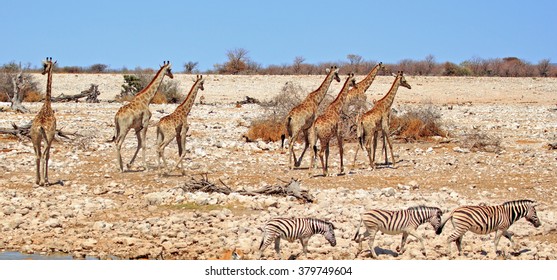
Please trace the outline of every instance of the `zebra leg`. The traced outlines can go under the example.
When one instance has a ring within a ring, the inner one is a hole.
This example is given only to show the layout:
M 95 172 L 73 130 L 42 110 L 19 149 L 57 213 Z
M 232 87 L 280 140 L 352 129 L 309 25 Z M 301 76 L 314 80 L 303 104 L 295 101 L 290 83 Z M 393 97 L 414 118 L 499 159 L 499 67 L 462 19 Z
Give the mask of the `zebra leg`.
M 505 230 L 507 231 L 504 231 L 503 236 L 508 239 L 511 243 L 512 249 L 515 250 L 516 250 L 514 240 L 513 242 L 512 237 L 514 234 L 513 232 L 509 231 Z
M 459 255 L 460 257 L 462 254 L 462 243 L 463 235 L 462 235 L 458 237 L 455 241 L 456 244 L 458 249 Z
M 498 255 L 501 253 L 498 253 L 497 247 L 501 237 L 505 232 L 505 230 L 500 230 L 496 231 L 494 242 L 495 254 Z
M 300 242 L 301 242 L 303 248 L 303 252 L 305 256 L 306 259 L 308 259 L 307 256 L 307 251 L 308 253 L 307 247 L 309 239 L 310 238 L 300 238 Z
M 275 250 L 278 256 L 279 260 L 283 259 L 281 258 L 280 249 L 280 237 L 276 237 L 278 238 L 275 238 Z
M 414 237 L 419 240 L 419 241 L 421 245 L 422 253 L 425 257 L 426 255 L 426 251 L 425 246 L 423 241 L 423 237 L 419 235 L 418 234 L 415 230 L 411 230 L 407 232 L 409 233 L 408 234 Z M 405 244 L 401 245 L 404 246 L 404 245 Z
M 376 254 L 374 249 L 373 247 L 374 243 L 374 239 L 377 232 L 377 230 L 374 230 L 369 233 L 370 238 L 368 242 L 368 245 L 371 252 L 373 258 L 377 258 L 377 254 Z
M 400 246 L 397 246 L 396 250 L 398 253 L 403 254 L 405 251 L 404 245 L 405 246 L 408 235 L 408 232 L 403 232 L 403 233 Z

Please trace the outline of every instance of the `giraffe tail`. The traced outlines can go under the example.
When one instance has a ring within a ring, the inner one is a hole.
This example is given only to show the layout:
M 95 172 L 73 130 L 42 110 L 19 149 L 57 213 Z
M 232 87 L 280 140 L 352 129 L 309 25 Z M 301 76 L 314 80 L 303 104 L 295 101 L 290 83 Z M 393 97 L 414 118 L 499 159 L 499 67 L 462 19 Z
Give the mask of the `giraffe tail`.
M 109 143 L 114 142 L 120 133 L 120 129 L 118 123 L 117 121 L 115 126 L 116 128 L 116 132 L 114 136 L 110 139 L 104 142 Z
M 288 117 L 286 121 L 285 127 L 282 134 L 281 135 L 281 149 L 285 148 L 284 147 L 284 144 L 286 136 L 286 134 L 291 135 L 291 131 L 290 127 L 291 117 Z

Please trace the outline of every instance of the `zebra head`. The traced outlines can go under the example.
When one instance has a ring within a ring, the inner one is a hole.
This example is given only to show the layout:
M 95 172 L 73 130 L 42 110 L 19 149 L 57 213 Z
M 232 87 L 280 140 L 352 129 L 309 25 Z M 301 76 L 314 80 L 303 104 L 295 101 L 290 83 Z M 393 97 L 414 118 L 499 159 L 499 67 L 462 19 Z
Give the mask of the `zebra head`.
M 323 234 L 325 238 L 330 244 L 332 247 L 336 246 L 336 240 L 334 230 L 335 229 L 334 225 L 330 222 L 325 222 L 327 227 L 324 233 Z
M 537 205 L 534 203 L 528 205 L 527 212 L 525 216 L 525 219 L 533 225 L 533 226 L 537 228 L 538 227 L 542 224 L 541 223 L 537 215 L 535 207 Z
M 442 214 L 442 210 L 440 208 L 434 207 L 431 209 L 431 213 L 432 215 L 430 217 L 429 222 L 433 227 L 436 232 L 438 232 L 437 231 L 441 225 Z

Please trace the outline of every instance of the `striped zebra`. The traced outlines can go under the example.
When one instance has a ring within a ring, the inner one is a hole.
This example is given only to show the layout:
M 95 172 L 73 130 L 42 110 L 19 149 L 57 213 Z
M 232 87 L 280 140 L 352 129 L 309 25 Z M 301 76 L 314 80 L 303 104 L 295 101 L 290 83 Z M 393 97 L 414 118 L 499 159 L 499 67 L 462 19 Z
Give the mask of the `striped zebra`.
M 501 236 L 505 236 L 511 243 L 514 249 L 514 242 L 512 239 L 513 233 L 507 230 L 511 225 L 523 217 L 529 222 L 537 228 L 542 224 L 537 216 L 535 208 L 537 202 L 530 200 L 518 200 L 506 202 L 500 205 L 492 206 L 483 205 L 477 206 L 464 206 L 456 208 L 445 217 L 436 232 L 437 234 L 441 234 L 444 226 L 449 219 L 451 219 L 455 231 L 447 238 L 449 256 L 451 252 L 451 242 L 455 241 L 460 255 L 462 254 L 462 240 L 463 236 L 467 231 L 471 231 L 477 234 L 488 234 L 496 230 L 494 242 L 496 254 L 497 248 Z
M 359 242 L 359 250 L 357 256 L 362 250 L 362 239 L 360 235 L 360 227 L 363 221 L 367 231 L 363 234 L 364 238 L 368 236 L 370 237 L 368 245 L 373 257 L 378 258 L 373 247 L 375 236 L 378 231 L 388 234 L 393 235 L 401 233 L 403 234 L 400 246 L 396 250 L 402 254 L 405 250 L 404 248 L 408 235 L 412 235 L 420 241 L 422 249 L 422 253 L 426 255 L 423 239 L 416 231 L 421 224 L 429 222 L 436 231 L 441 222 L 442 211 L 438 207 L 417 206 L 402 210 L 394 211 L 375 209 L 361 214 L 361 220 L 353 240 Z
M 307 247 L 310 237 L 316 234 L 322 234 L 325 238 L 333 247 L 336 245 L 336 241 L 334 232 L 335 226 L 330 222 L 312 218 L 273 218 L 265 224 L 263 231 L 263 237 L 259 247 L 259 259 L 261 259 L 263 251 L 274 241 L 275 243 L 275 250 L 280 260 L 281 259 L 280 248 L 280 240 L 285 239 L 292 243 L 295 239 L 299 239 L 303 247 L 303 251 L 307 259 Z

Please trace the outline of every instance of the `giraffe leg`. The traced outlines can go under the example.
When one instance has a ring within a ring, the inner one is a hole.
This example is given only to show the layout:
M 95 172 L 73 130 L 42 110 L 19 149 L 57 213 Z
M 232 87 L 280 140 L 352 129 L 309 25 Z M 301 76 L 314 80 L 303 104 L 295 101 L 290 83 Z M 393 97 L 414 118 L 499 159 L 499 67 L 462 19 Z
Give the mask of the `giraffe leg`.
M 337 132 L 337 138 L 339 151 L 340 157 L 340 163 L 339 174 L 343 174 L 344 173 L 343 156 L 343 139 L 341 133 Z
M 141 145 L 143 162 L 143 166 L 148 172 L 149 168 L 146 159 L 146 146 L 147 140 L 146 136 L 147 132 L 148 124 L 147 122 L 143 127 L 141 131 Z
M 308 131 L 303 131 L 304 141 L 304 148 L 298 160 L 296 160 L 295 165 L 295 167 L 300 167 L 301 165 L 302 160 L 305 153 L 310 145 L 309 142 L 309 138 Z
M 41 146 L 41 141 L 38 141 L 38 143 L 34 145 L 35 154 L 36 162 L 36 178 L 35 182 L 38 186 L 40 183 L 40 179 L 42 175 L 41 168 L 41 157 L 42 159 L 41 153 L 42 155 Z
M 185 175 L 185 171 L 183 167 L 183 159 L 185 158 L 186 152 L 185 154 L 186 140 L 186 136 L 188 129 L 189 131 L 189 126 L 183 126 L 185 127 L 181 129 L 181 134 L 180 138 L 179 151 L 180 157 L 174 168 L 175 170 L 180 164 L 182 175 Z
M 370 167 L 373 169 L 375 169 L 376 165 L 375 162 L 377 143 L 377 139 L 378 135 L 377 131 L 374 131 L 373 138 L 373 151 L 371 155 L 371 149 L 369 153 L 368 153 L 370 157 Z
M 117 137 L 115 141 L 116 143 L 115 148 L 116 146 L 117 160 L 118 158 L 119 167 L 121 172 L 124 172 L 123 163 L 121 153 L 121 148 L 126 137 L 129 131 L 129 127 L 128 129 L 121 130 L 122 133 L 117 135 Z
M 289 153 L 289 168 L 291 171 L 294 167 L 294 163 L 296 162 L 296 156 L 294 152 L 294 143 L 298 137 L 299 133 L 299 131 L 297 131 L 290 137 L 289 142 L 289 149 L 288 147 Z
M 48 168 L 49 158 L 50 154 L 51 142 L 47 142 L 47 143 L 45 146 L 45 150 L 43 154 L 44 160 L 43 166 L 44 166 L 43 172 L 44 185 L 47 186 L 49 185 L 48 174 Z
M 390 139 L 390 137 L 388 135 L 388 131 L 385 132 L 385 137 L 387 141 L 388 147 L 389 147 L 392 161 L 392 167 L 395 168 L 396 168 L 396 158 L 395 160 L 392 146 Z
M 161 143 L 160 142 L 157 148 L 158 156 L 159 171 L 160 170 L 161 170 L 160 162 L 162 158 L 162 162 L 163 164 L 162 169 L 166 169 L 167 165 L 167 163 L 164 155 L 164 151 L 167 145 L 172 141 L 174 137 L 170 137 L 170 135 L 165 135 L 167 136 L 162 136 L 167 138 L 161 138 L 163 139 Z
M 127 167 L 129 170 L 135 160 L 138 153 L 142 146 L 142 139 L 141 134 L 142 128 L 136 128 L 135 131 L 136 136 L 137 140 L 137 147 L 135 152 L 132 158 L 128 164 L 127 163 Z

